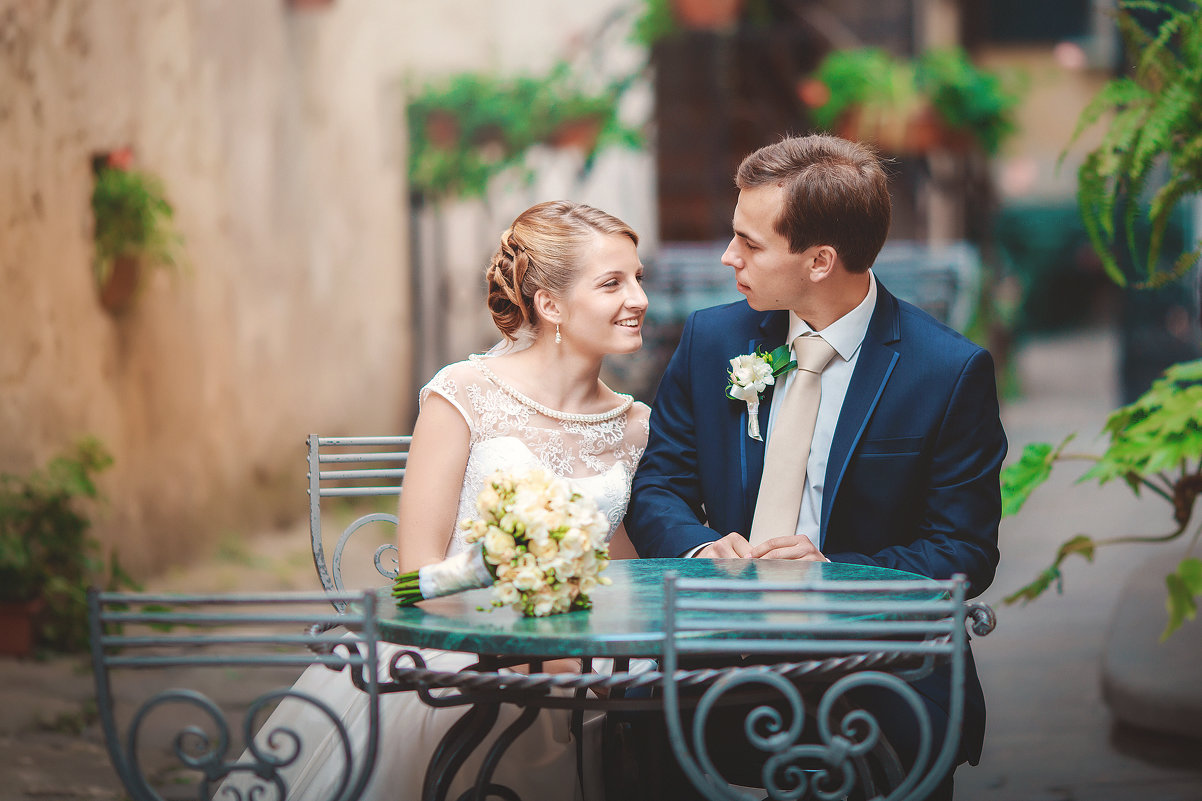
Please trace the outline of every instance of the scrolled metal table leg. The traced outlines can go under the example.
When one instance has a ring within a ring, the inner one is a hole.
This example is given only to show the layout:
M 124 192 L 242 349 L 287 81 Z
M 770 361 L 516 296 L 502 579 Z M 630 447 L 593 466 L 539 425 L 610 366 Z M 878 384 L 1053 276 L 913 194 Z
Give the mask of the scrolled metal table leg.
M 518 736 L 532 725 L 541 710 L 537 706 L 524 707 L 521 715 L 502 731 L 487 753 L 478 775 L 474 786 L 459 797 L 458 801 L 483 801 L 491 797 L 497 797 L 507 801 L 521 801 L 520 796 L 507 786 L 492 783 L 491 778 L 505 752 Z
M 484 739 L 495 723 L 499 713 L 500 703 L 481 703 L 470 706 L 465 714 L 456 721 L 443 737 L 432 756 L 424 779 L 422 797 L 423 801 L 446 801 L 451 783 L 467 758 Z

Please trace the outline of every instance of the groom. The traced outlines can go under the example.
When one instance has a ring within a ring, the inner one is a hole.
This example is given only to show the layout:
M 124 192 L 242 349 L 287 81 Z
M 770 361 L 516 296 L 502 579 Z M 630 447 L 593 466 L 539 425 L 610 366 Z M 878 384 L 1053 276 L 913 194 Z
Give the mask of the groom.
M 974 597 L 990 585 L 998 562 L 999 470 L 1006 451 L 990 354 L 915 307 L 892 296 L 869 269 L 888 235 L 891 212 L 886 175 L 874 154 L 858 144 L 830 136 L 790 137 L 753 153 L 742 162 L 736 176 L 739 197 L 733 220 L 734 235 L 723 257 L 746 301 L 694 312 L 686 322 L 679 345 L 664 373 L 650 419 L 650 438 L 633 483 L 626 528 L 640 556 L 818 560 L 884 566 L 939 579 L 965 573 Z M 791 357 L 802 364 L 764 389 L 751 426 L 748 402 L 727 397 L 731 359 L 795 342 Z M 984 699 L 970 654 L 959 761 L 978 762 L 984 733 Z M 944 729 L 950 695 L 948 673 L 942 670 L 915 685 Z M 931 798 L 951 798 L 952 774 Z

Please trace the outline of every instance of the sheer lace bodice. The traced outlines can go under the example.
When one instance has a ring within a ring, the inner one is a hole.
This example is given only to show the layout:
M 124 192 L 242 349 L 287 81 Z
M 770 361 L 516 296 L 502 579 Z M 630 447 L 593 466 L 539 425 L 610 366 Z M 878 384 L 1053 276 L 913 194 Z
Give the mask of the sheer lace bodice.
M 629 498 L 630 482 L 646 442 L 649 412 L 648 406 L 627 400 L 610 412 L 594 415 L 567 415 L 542 407 L 499 378 L 487 365 L 487 357 L 476 357 L 444 367 L 421 391 L 422 403 L 432 391 L 450 401 L 465 419 L 470 431 L 470 451 L 456 520 L 476 515 L 475 501 L 486 480 L 498 469 L 511 470 L 539 467 L 573 481 L 579 491 L 594 498 L 609 521 L 611 537 L 623 519 Z M 458 528 L 452 533 L 448 555 L 467 547 Z

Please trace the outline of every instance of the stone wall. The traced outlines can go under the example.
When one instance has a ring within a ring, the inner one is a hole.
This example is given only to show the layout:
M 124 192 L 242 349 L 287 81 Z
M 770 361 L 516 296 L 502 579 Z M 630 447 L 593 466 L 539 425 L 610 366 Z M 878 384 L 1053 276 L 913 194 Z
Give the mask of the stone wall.
M 291 11 L 282 0 L 127 0 L 2 1 L 0 11 L 0 471 L 17 472 L 42 462 L 84 433 L 98 435 L 116 458 L 101 484 L 110 500 L 95 529 L 138 576 L 206 552 L 216 539 L 304 516 L 304 437 L 309 431 L 356 433 L 399 431 L 411 412 L 409 317 L 402 132 L 396 77 L 401 66 L 388 36 L 373 25 L 372 8 L 391 5 L 390 0 L 346 2 L 315 12 Z M 138 165 L 161 176 L 186 244 L 187 267 L 178 275 L 156 270 L 132 310 L 117 317 L 100 308 L 91 266 L 92 154 L 129 145 Z
M 604 154 L 588 178 L 578 178 L 579 160 L 567 153 L 536 153 L 537 183 L 499 187 L 485 203 L 452 204 L 439 227 L 441 318 L 437 343 L 424 342 L 414 326 L 403 116 L 405 87 L 460 70 L 545 71 L 557 58 L 570 57 L 622 0 L 592 2 L 464 0 L 334 0 L 311 9 L 280 0 L 0 0 L 0 472 L 24 472 L 88 433 L 101 438 L 117 460 L 100 482 L 109 500 L 95 531 L 138 576 L 212 552 L 218 541 L 304 518 L 304 436 L 309 432 L 359 434 L 407 431 L 413 422 L 416 386 L 432 372 L 415 355 L 452 360 L 494 338 L 479 292 L 484 262 L 506 220 L 535 201 L 561 195 L 592 202 L 629 219 L 641 231 L 653 231 L 653 180 L 645 153 Z M 91 157 L 122 146 L 132 146 L 137 166 L 161 176 L 186 243 L 187 268 L 179 274 L 156 270 L 130 313 L 115 317 L 100 307 L 92 271 Z M 627 69 L 641 57 L 616 33 L 593 67 Z M 645 91 L 631 102 L 650 107 Z

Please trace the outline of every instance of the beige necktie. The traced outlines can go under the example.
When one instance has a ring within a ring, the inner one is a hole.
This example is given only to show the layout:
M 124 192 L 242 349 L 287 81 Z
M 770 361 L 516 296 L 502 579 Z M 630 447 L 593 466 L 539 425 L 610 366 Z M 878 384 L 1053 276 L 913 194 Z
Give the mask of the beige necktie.
M 753 546 L 774 537 L 792 535 L 796 531 L 805 482 L 806 468 L 821 395 L 820 377 L 822 372 L 835 354 L 835 350 L 818 335 L 803 335 L 794 339 L 792 345 L 794 357 L 798 363 L 797 371 L 778 409 L 766 447 L 764 467 L 753 518 L 750 542 Z

